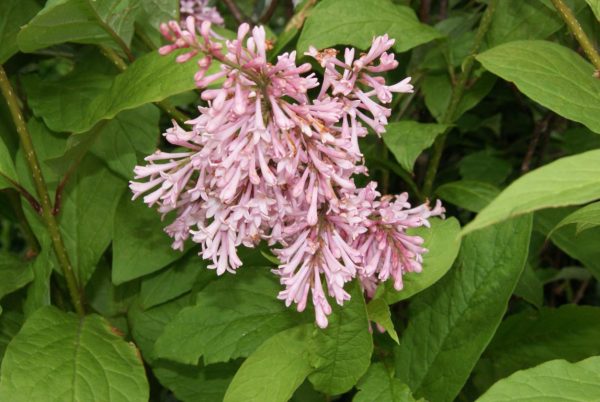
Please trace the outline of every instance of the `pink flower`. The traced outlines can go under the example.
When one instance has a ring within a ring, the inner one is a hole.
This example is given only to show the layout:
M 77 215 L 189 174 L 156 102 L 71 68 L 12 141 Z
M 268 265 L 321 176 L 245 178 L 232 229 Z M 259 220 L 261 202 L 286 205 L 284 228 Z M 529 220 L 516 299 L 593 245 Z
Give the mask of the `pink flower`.
M 389 87 L 380 74 L 398 66 L 393 54 L 387 52 L 395 42 L 385 35 L 374 39 L 370 50 L 356 59 L 354 49 L 346 49 L 343 60 L 338 59 L 336 50 L 328 49 L 320 52 L 312 47 L 308 53 L 324 67 L 323 81 L 320 85 L 309 63 L 297 65 L 295 52 L 281 54 L 273 65 L 267 61 L 269 45 L 263 28 L 240 25 L 236 40 L 225 40 L 212 31 L 210 21 L 203 21 L 199 27 L 191 16 L 182 24 L 171 22 L 160 27 L 163 33 L 172 43 L 160 49 L 163 55 L 177 49 L 188 49 L 176 59 L 183 63 L 202 53 L 195 78 L 207 106 L 199 107 L 199 116 L 187 122 L 188 130 L 175 124 L 164 134 L 166 141 L 178 148 L 171 152 L 158 151 L 146 158 L 147 165 L 135 167 L 135 180 L 129 184 L 135 198 L 144 195 L 144 201 L 164 215 L 174 210 L 177 218 L 164 229 L 173 239 L 173 247 L 179 249 L 190 239 L 199 245 L 201 257 L 212 261 L 209 267 L 218 273 L 233 272 L 243 264 L 236 252 L 240 246 L 253 247 L 262 241 L 268 242 L 281 263 L 274 271 L 284 288 L 279 295 L 288 307 L 294 302 L 300 312 L 306 308 L 310 294 L 318 325 L 326 328 L 332 310 L 328 297 L 341 305 L 351 297 L 344 289 L 347 282 L 359 279 L 367 296 L 372 296 L 379 283 L 391 279 L 398 290 L 402 288 L 402 275 L 407 272 L 420 272 L 424 250 L 422 238 L 405 233 L 408 228 L 428 225 L 428 218 L 444 213 L 439 201 L 432 210 L 427 204 L 411 208 L 407 194 L 380 197 L 375 182 L 358 189 L 353 176 L 367 173 L 357 139 L 368 134 L 368 127 L 379 134 L 385 131 L 393 93 L 413 91 L 409 78 Z M 220 64 L 219 72 L 205 75 L 214 61 Z M 315 99 L 309 97 L 307 92 L 320 86 Z M 218 80 L 213 90 L 205 87 Z
M 216 25 L 224 25 L 224 20 L 216 8 L 216 7 L 208 7 L 209 0 L 180 0 L 180 15 L 183 21 L 189 16 L 192 16 L 200 24 L 204 21 L 208 21 Z

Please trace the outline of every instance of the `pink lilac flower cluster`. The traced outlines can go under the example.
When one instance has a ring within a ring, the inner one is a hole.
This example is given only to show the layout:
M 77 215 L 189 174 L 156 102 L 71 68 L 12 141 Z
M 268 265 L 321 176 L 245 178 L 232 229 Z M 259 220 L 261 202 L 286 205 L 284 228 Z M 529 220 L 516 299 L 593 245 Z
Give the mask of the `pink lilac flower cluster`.
M 219 26 L 224 24 L 224 20 L 216 8 L 208 6 L 209 0 L 180 0 L 180 16 L 184 22 L 189 16 L 193 16 L 197 24 L 200 24 L 204 21 L 208 21 Z
M 203 22 L 197 33 L 195 19 L 189 18 L 181 27 L 176 21 L 162 26 L 163 33 L 172 43 L 160 49 L 162 55 L 178 49 L 188 49 L 176 59 L 182 62 L 202 53 L 195 78 L 198 86 L 205 89 L 200 96 L 208 105 L 199 108 L 200 116 L 187 122 L 190 130 L 175 124 L 163 136 L 178 149 L 172 152 L 157 151 L 145 159 L 149 164 L 135 167 L 135 180 L 129 184 L 135 199 L 144 193 L 144 202 L 165 214 L 176 210 L 176 219 L 164 229 L 173 239 L 173 248 L 182 249 L 187 238 L 199 244 L 202 257 L 213 262 L 208 266 L 219 273 L 233 272 L 243 264 L 237 253 L 239 246 L 252 247 L 265 240 L 281 263 L 274 271 L 284 288 L 278 296 L 288 306 L 295 302 L 299 311 L 305 310 L 310 295 L 319 327 L 326 327 L 332 310 L 327 295 L 341 305 L 351 297 L 343 287 L 357 277 L 366 295 L 372 297 L 379 283 L 391 279 L 397 291 L 402 289 L 402 275 L 407 272 L 420 272 L 422 267 L 423 238 L 407 235 L 407 228 L 428 226 L 428 217 L 444 214 L 439 202 L 431 209 L 427 204 L 411 208 L 407 194 L 380 197 L 373 182 L 363 188 L 357 187 L 352 176 L 367 173 L 357 139 L 368 134 L 368 126 L 376 133 L 383 133 L 391 110 L 387 106 L 394 92 L 413 92 L 409 77 L 389 87 L 380 73 L 397 68 L 397 61 L 389 50 L 395 42 L 386 35 L 375 38 L 369 52 L 357 55 L 355 49 L 346 49 L 342 60 L 332 48 L 320 52 L 312 47 L 308 52 L 324 69 L 321 86 L 309 63 L 297 65 L 295 52 L 281 54 L 274 63 L 268 62 L 265 29 L 241 24 L 235 40 L 225 40 L 212 32 L 210 22 Z M 215 61 L 221 66 L 208 72 Z M 317 95 L 313 98 L 307 94 L 312 88 Z

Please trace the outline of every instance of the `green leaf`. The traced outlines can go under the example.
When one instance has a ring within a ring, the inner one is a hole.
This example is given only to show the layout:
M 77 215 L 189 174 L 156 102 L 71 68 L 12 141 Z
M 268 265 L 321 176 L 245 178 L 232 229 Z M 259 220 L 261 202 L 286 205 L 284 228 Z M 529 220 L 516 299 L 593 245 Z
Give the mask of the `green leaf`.
M 303 382 L 306 377 L 313 369 L 309 361 L 306 346 L 309 331 L 312 326 L 304 325 L 285 330 L 274 335 L 268 339 L 246 359 L 234 377 L 224 397 L 224 402 L 284 402 L 289 401 L 294 392 Z
M 490 184 L 483 182 L 468 180 L 463 180 L 444 184 L 436 189 L 436 194 L 443 200 L 466 210 L 474 212 L 479 212 L 493 200 L 500 192 L 498 188 Z
M 0 138 L 0 190 L 6 188 L 13 187 L 12 181 L 18 183 L 17 174 L 9 151 L 6 146 L 1 137 Z
M 142 402 L 148 401 L 149 392 L 142 362 L 135 347 L 114 334 L 110 326 L 102 317 L 95 315 L 80 318 L 73 314 L 60 311 L 54 307 L 45 307 L 33 314 L 25 323 L 20 331 L 9 344 L 4 357 L 0 374 L 0 400 L 9 400 L 14 402 L 51 400 L 58 401 L 83 401 L 92 400 Z
M 557 359 L 563 359 L 574 362 L 592 355 L 600 354 L 600 308 L 588 306 L 565 305 L 557 309 L 544 308 L 539 311 L 528 311 L 510 316 L 501 324 L 492 341 L 474 370 L 474 383 L 480 391 L 484 391 L 497 381 L 508 376 L 517 371 L 530 368 L 546 361 Z
M 545 39 L 561 28 L 565 24 L 552 5 L 539 0 L 528 1 L 516 0 L 504 0 L 499 2 L 493 16 L 491 24 L 486 36 L 487 43 L 490 48 L 508 42 L 526 39 Z M 582 8 L 580 3 L 575 12 Z
M 62 196 L 61 211 L 59 218 L 60 227 L 66 247 L 80 283 L 84 285 L 91 276 L 100 258 L 111 242 L 113 235 L 113 220 L 119 199 L 125 188 L 125 183 L 117 176 L 105 167 L 99 159 L 92 155 L 88 155 L 80 164 L 69 181 Z
M 235 275 L 226 275 L 212 282 L 197 294 L 195 305 L 182 310 L 167 326 L 164 332 L 156 342 L 155 350 L 157 356 L 186 364 L 197 364 L 200 357 L 208 364 L 248 356 L 263 342 L 276 332 L 296 325 L 303 320 L 297 313 L 286 307 L 277 297 L 280 287 L 277 278 L 264 268 L 248 267 L 240 269 Z
M 450 78 L 446 72 L 441 74 L 430 74 L 426 75 L 421 88 L 424 95 L 427 108 L 439 123 L 443 115 L 448 108 L 451 99 L 453 86 Z M 458 106 L 455 118 L 457 119 L 463 114 L 474 107 L 490 92 L 496 81 L 496 77 L 491 74 L 484 74 L 475 81 L 465 92 Z
M 156 48 L 161 45 L 161 40 L 162 36 L 159 29 L 160 24 L 172 20 L 180 20 L 179 11 L 179 0 L 146 0 L 140 1 L 141 9 L 137 15 L 136 24 L 136 28 L 139 26 L 149 38 Z
M 531 231 L 531 216 L 524 216 L 474 233 L 463 238 L 459 256 L 453 269 L 437 283 L 425 292 L 414 298 L 409 308 L 408 326 L 402 335 L 400 346 L 396 348 L 396 376 L 413 390 L 415 396 L 437 401 L 452 401 L 460 391 L 474 366 L 495 332 L 506 310 L 507 304 L 520 277 L 526 261 Z
M 22 314 L 12 311 L 4 311 L 0 316 L 0 362 L 1 362 L 5 353 L 6 349 L 10 342 L 20 329 L 22 325 L 24 318 Z
M 143 279 L 141 286 L 140 297 L 140 303 L 143 308 L 147 309 L 176 298 L 192 290 L 192 288 L 197 287 L 199 282 L 204 286 L 210 281 L 217 278 L 215 271 L 207 269 L 207 262 L 195 253 L 190 253 L 163 270 L 155 273 Z
M 40 308 L 51 305 L 50 284 L 50 278 L 54 268 L 53 257 L 53 252 L 50 248 L 46 248 L 41 251 L 32 264 L 31 270 L 33 273 L 33 278 L 32 282 L 27 289 L 27 294 L 23 306 L 23 311 L 26 317 L 28 317 Z
M 533 171 L 521 177 L 512 183 L 504 190 L 463 229 L 463 235 L 509 218 L 545 208 L 581 204 L 600 198 L 600 149 L 559 159 Z
M 19 258 L 7 252 L 0 252 L 0 300 L 6 295 L 15 291 L 23 287 L 33 280 L 34 275 L 30 265 L 23 261 Z
M 536 226 L 544 235 L 549 236 L 552 242 L 558 247 L 570 256 L 584 264 L 592 273 L 596 278 L 600 278 L 600 250 L 598 247 L 600 240 L 600 228 L 593 228 L 576 235 L 576 230 L 574 226 L 565 226 L 553 231 L 552 230 L 568 213 L 573 211 L 572 207 L 562 209 L 550 209 L 538 212 L 535 216 Z
M 39 11 L 39 6 L 35 0 L 4 0 L 0 2 L 0 42 L 2 45 L 0 48 L 0 64 L 2 64 L 18 51 L 17 40 L 17 34 L 21 26 L 32 18 Z
M 526 264 L 525 268 L 517 285 L 514 293 L 515 295 L 524 299 L 538 308 L 541 308 L 543 301 L 543 283 L 537 276 L 534 270 L 530 264 Z
M 504 182 L 511 173 L 513 169 L 510 163 L 503 159 L 496 157 L 492 151 L 486 150 L 478 152 L 472 153 L 464 157 L 459 163 L 459 172 L 464 180 L 472 180 L 498 185 Z
M 395 290 L 392 283 L 386 283 L 385 287 L 378 291 L 375 298 L 383 297 L 389 305 L 403 300 L 407 299 L 431 286 L 444 276 L 452 265 L 459 251 L 461 241 L 460 234 L 460 225 L 456 219 L 452 217 L 445 220 L 435 219 L 430 220 L 431 228 L 419 228 L 410 232 L 420 236 L 424 239 L 424 247 L 429 250 L 423 257 L 423 270 L 419 273 L 408 273 L 403 276 L 403 289 L 399 292 Z
M 587 3 L 592 10 L 597 20 L 600 21 L 600 0 L 586 0 Z
M 394 155 L 399 164 L 408 171 L 412 172 L 414 164 L 417 158 L 423 151 L 431 146 L 437 136 L 441 134 L 446 130 L 447 126 L 440 124 L 430 124 L 420 123 L 413 121 L 403 121 L 391 123 L 386 127 L 386 133 L 382 136 L 386 145 Z
M 518 372 L 511 376 L 498 382 L 476 402 L 522 401 L 596 401 L 600 392 L 600 357 L 592 357 L 577 363 L 570 363 L 563 360 L 554 360 L 531 369 Z
M 122 0 L 52 0 L 47 2 L 44 8 L 27 24 L 20 31 L 17 38 L 20 49 L 25 52 L 31 52 L 54 45 L 67 42 L 90 44 L 106 44 L 115 45 L 115 37 L 126 45 L 130 44 L 134 31 L 134 20 L 138 5 L 136 1 Z
M 132 202 L 129 192 L 126 191 L 120 201 L 115 214 L 113 229 L 113 269 L 112 276 L 114 284 L 120 284 L 157 271 L 182 257 L 183 253 L 172 249 L 170 239 L 163 229 L 164 225 L 158 212 L 148 207 L 140 201 Z
M 388 0 L 347 0 L 343 2 L 335 0 L 323 0 L 311 12 L 305 23 L 297 45 L 298 53 L 303 54 L 311 46 L 321 49 L 337 45 L 351 45 L 365 50 L 370 47 L 373 36 L 387 34 L 396 41 L 394 47 L 397 52 L 402 52 L 440 37 L 442 35 L 431 27 L 420 23 L 411 8 L 394 4 Z
M 373 300 L 367 304 L 367 308 L 368 316 L 369 320 L 374 322 L 378 324 L 383 327 L 392 339 L 397 343 L 399 343 L 399 339 L 393 323 L 391 317 L 391 313 L 389 307 L 387 303 L 384 299 L 379 298 Z
M 206 367 L 196 366 L 189 366 L 167 361 L 161 361 L 152 368 L 154 373 L 161 384 L 171 390 L 180 401 L 192 402 L 223 401 L 226 391 L 239 367 L 239 363 L 237 362 L 214 364 Z
M 553 230 L 554 231 L 564 226 L 572 224 L 577 224 L 576 229 L 576 235 L 585 230 L 593 227 L 600 226 L 600 202 L 596 202 L 582 207 L 569 215 L 559 222 Z
M 412 396 L 409 387 L 398 379 L 393 377 L 385 367 L 383 363 L 373 363 L 365 375 L 360 381 L 356 387 L 360 390 L 353 399 L 353 402 L 414 402 L 415 400 Z
M 315 329 L 310 346 L 310 357 L 311 365 L 316 369 L 309 375 L 309 380 L 314 386 L 316 390 L 332 395 L 344 393 L 351 389 L 367 370 L 370 364 L 373 345 L 363 293 L 357 283 L 352 283 L 347 289 L 352 298 L 342 306 L 332 303 L 333 314 L 329 317 L 329 326 L 324 329 Z
M 486 69 L 506 80 L 514 83 L 520 91 L 535 101 L 568 119 L 582 123 L 593 131 L 600 133 L 600 80 L 593 77 L 594 67 L 572 50 L 553 42 L 539 41 L 532 41 L 511 42 L 495 47 L 480 54 L 477 58 Z
M 197 70 L 196 58 L 186 63 L 175 63 L 178 52 L 163 56 L 156 52 L 151 52 L 139 58 L 110 82 L 107 76 L 98 74 L 97 82 L 84 74 L 78 74 L 74 83 L 69 76 L 55 82 L 32 78 L 27 86 L 30 105 L 37 116 L 41 116 L 52 130 L 79 133 L 89 131 L 99 120 L 110 119 L 123 110 L 134 109 L 147 103 L 160 101 L 172 96 L 195 89 L 194 75 Z M 220 67 L 215 63 L 210 71 L 215 71 Z

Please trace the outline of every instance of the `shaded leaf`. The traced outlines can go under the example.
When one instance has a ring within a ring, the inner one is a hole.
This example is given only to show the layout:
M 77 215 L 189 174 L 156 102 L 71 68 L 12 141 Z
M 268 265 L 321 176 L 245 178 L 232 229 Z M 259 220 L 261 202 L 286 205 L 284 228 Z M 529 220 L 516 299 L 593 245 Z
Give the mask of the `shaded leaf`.
M 576 235 L 585 230 L 593 227 L 600 226 L 600 202 L 596 202 L 580 208 L 567 216 L 559 222 L 553 230 L 554 231 L 566 225 L 576 224 Z
M 488 183 L 469 180 L 455 181 L 457 182 L 445 183 L 436 189 L 436 194 L 443 200 L 466 210 L 474 212 L 478 212 L 488 205 L 500 192 L 498 188 Z
M 382 363 L 373 363 L 365 375 L 357 385 L 359 392 L 353 397 L 353 402 L 414 402 L 415 400 L 412 396 L 409 387 L 391 374 Z
M 6 252 L 0 252 L 0 300 L 6 295 L 15 291 L 23 287 L 33 280 L 34 275 L 31 266 L 16 256 L 13 255 Z
M 432 124 L 420 123 L 413 121 L 403 121 L 391 123 L 387 126 L 383 139 L 386 145 L 394 155 L 399 164 L 408 171 L 412 173 L 414 163 L 419 155 L 433 144 L 435 138 L 446 130 L 447 126 L 440 124 Z
M 156 356 L 187 364 L 197 364 L 201 356 L 207 364 L 248 356 L 263 342 L 276 332 L 297 325 L 303 319 L 276 297 L 280 287 L 276 277 L 265 268 L 249 267 L 239 271 L 235 275 L 226 275 L 212 282 L 197 294 L 195 305 L 184 309 L 168 324 L 164 332 L 157 340 L 155 350 Z
M 1 137 L 0 138 L 0 189 L 8 188 L 13 186 L 11 180 L 18 183 L 17 174 L 13 163 L 12 158 L 6 146 Z
M 0 2 L 0 42 L 2 45 L 0 48 L 0 64 L 2 64 L 18 51 L 17 40 L 17 35 L 21 26 L 31 19 L 38 11 L 40 7 L 35 0 L 4 0 Z
M 379 298 L 373 300 L 367 304 L 367 311 L 369 320 L 374 322 L 381 326 L 389 335 L 396 343 L 399 343 L 399 339 L 393 323 L 391 317 L 391 313 L 389 307 L 387 303 L 384 299 Z
M 474 370 L 474 382 L 480 391 L 484 391 L 497 381 L 508 376 L 517 371 L 530 368 L 547 361 L 557 359 L 563 359 L 574 362 L 592 355 L 600 354 L 600 339 L 598 335 L 600 328 L 600 307 L 565 305 L 557 309 L 544 308 L 539 311 L 528 311 L 510 316 L 501 324 L 492 341 Z

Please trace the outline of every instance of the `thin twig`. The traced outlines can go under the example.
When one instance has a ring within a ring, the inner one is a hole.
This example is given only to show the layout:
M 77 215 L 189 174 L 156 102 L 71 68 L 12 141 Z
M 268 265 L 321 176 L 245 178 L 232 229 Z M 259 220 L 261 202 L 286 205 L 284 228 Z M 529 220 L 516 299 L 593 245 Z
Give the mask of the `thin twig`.
M 241 10 L 237 5 L 234 0 L 222 0 L 222 1 L 229 10 L 230 11 L 232 15 L 239 24 L 250 21 L 249 20 L 249 19 Z
M 431 6 L 431 0 L 421 0 L 420 4 L 419 13 L 419 17 L 420 21 L 424 23 L 428 23 L 429 21 Z
M 600 79 L 600 55 L 596 50 L 593 44 L 582 28 L 575 16 L 569 7 L 565 4 L 563 0 L 552 0 L 553 3 L 558 12 L 567 25 L 569 29 L 581 46 L 583 50 L 596 69 L 594 76 Z
M 531 167 L 531 163 L 537 147 L 540 137 L 548 128 L 551 119 L 553 115 L 552 113 L 549 113 L 536 123 L 532 134 L 532 138 L 530 142 L 525 156 L 521 165 L 521 173 L 524 174 L 528 172 Z
M 56 219 L 52 212 L 53 209 L 47 186 L 42 173 L 40 165 L 31 137 L 19 106 L 18 100 L 2 66 L 0 66 L 0 89 L 7 103 L 20 139 L 38 196 L 42 209 L 42 218 L 48 230 L 56 257 L 64 275 L 75 310 L 82 317 L 85 313 L 83 303 L 83 290 L 79 288 L 77 279 L 72 266 Z
M 259 23 L 263 24 L 267 24 L 271 19 L 275 12 L 278 4 L 278 0 L 271 0 L 270 4 L 269 5 L 263 14 L 259 19 Z
M 40 204 L 34 196 L 17 182 L 13 180 L 8 176 L 0 172 L 0 176 L 2 177 L 11 184 L 12 187 L 26 199 L 34 210 L 40 215 L 42 210 Z

